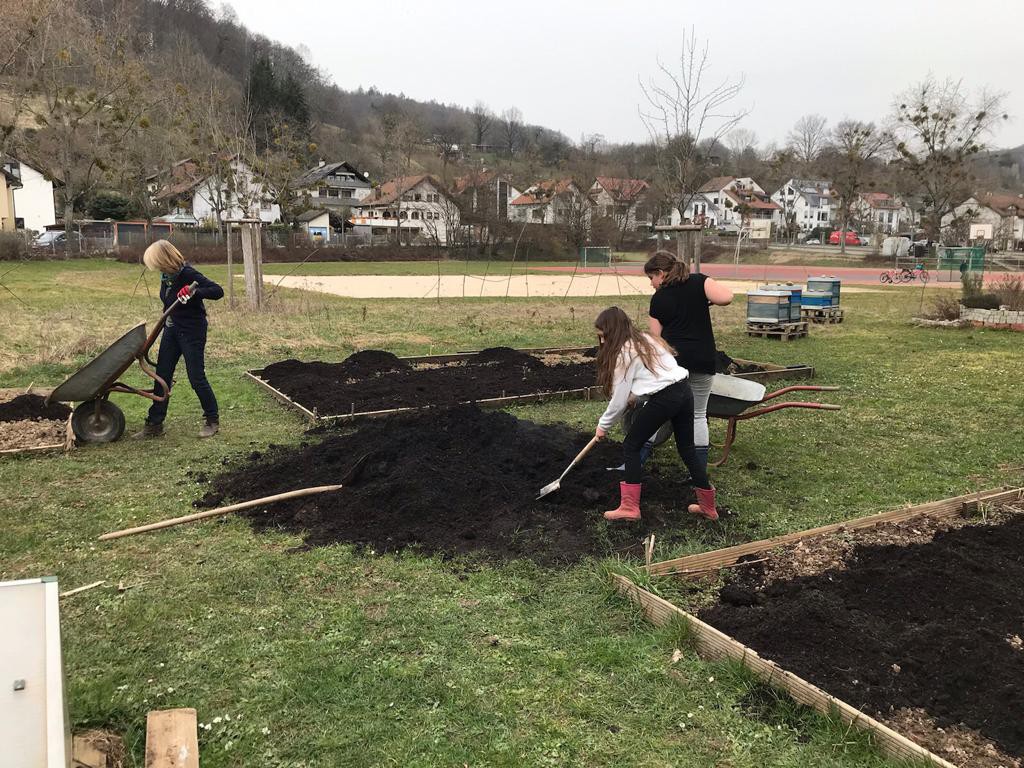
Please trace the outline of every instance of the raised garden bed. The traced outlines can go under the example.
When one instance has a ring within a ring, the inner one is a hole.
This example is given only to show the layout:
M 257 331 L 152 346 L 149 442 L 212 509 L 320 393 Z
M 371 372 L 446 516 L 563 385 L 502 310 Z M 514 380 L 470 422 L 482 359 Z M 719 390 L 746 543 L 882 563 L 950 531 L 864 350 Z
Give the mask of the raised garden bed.
M 606 524 L 600 512 L 617 507 L 620 473 L 606 469 L 622 462 L 621 446 L 611 441 L 600 442 L 563 481 L 560 490 L 538 500 L 539 488 L 556 478 L 591 435 L 560 425 L 543 425 L 517 419 L 509 413 L 464 406 L 417 411 L 346 425 L 316 428 L 305 444 L 237 457 L 215 478 L 200 477 L 210 488 L 195 506 L 209 507 L 306 487 L 337 483 L 363 454 L 369 456 L 350 485 L 338 491 L 286 501 L 242 514 L 259 530 L 282 530 L 301 534 L 307 547 L 346 543 L 374 553 L 413 551 L 445 558 L 468 556 L 491 561 L 526 559 L 545 565 L 567 565 L 585 558 L 622 554 L 641 555 L 641 540 L 652 531 L 664 542 L 691 537 L 706 522 L 685 511 L 694 493 L 678 471 L 645 477 L 643 521 L 629 526 Z
M 677 616 L 691 625 L 699 652 L 710 657 L 739 659 L 769 683 L 787 690 L 796 700 L 870 730 L 882 748 L 895 757 L 921 757 L 941 766 L 1019 767 L 1024 751 L 1024 656 L 1020 608 L 1024 578 L 1024 488 L 954 498 L 649 566 L 650 574 L 683 574 L 686 611 L 618 576 L 616 584 L 660 624 Z
M 600 394 L 594 382 L 593 348 L 548 348 L 526 349 L 495 348 L 474 352 L 400 358 L 384 351 L 370 350 L 356 353 L 340 363 L 308 362 L 285 360 L 245 374 L 286 406 L 295 409 L 312 421 L 386 415 L 408 409 L 473 402 L 483 407 L 496 407 L 553 399 L 589 399 Z M 762 381 L 780 378 L 810 378 L 815 370 L 807 366 L 784 366 L 723 358 L 722 372 Z
M 70 446 L 68 435 L 68 420 L 72 410 L 62 403 L 45 404 L 45 394 L 30 390 L 0 390 L 0 456 L 7 456 L 63 450 Z

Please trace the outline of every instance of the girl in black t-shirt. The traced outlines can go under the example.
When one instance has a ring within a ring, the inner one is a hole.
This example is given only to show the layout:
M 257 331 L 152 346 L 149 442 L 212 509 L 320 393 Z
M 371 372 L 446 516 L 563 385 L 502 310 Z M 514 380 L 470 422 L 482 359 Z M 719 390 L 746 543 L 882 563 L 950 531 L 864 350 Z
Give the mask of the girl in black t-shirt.
M 716 348 L 709 307 L 713 305 L 728 305 L 734 296 L 732 290 L 702 273 L 690 273 L 686 264 L 667 251 L 656 251 L 645 265 L 644 270 L 655 290 L 650 302 L 649 332 L 654 336 L 662 338 L 677 351 L 677 363 L 690 372 L 690 384 L 694 397 L 694 441 L 699 459 L 706 469 L 708 459 L 709 437 L 707 418 L 707 405 L 715 369 Z

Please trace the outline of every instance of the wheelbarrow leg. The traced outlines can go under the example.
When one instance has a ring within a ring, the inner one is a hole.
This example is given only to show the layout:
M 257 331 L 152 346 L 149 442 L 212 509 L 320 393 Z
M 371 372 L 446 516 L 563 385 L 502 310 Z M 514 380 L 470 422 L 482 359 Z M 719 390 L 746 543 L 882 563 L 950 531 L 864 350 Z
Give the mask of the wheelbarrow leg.
M 728 422 L 726 436 L 721 449 L 722 451 L 721 456 L 717 461 L 708 463 L 714 467 L 720 467 L 727 461 L 731 446 L 735 438 L 737 421 L 736 417 L 729 417 Z

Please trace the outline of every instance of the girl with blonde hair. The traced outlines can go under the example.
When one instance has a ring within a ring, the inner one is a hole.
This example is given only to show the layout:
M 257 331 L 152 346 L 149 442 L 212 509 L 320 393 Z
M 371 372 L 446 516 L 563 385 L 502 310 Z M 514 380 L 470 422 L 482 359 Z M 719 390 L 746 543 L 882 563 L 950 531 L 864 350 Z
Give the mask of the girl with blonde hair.
M 687 511 L 717 520 L 715 492 L 697 455 L 693 440 L 693 396 L 687 381 L 688 371 L 677 364 L 671 348 L 661 339 L 640 331 L 622 309 L 613 306 L 602 311 L 595 321 L 599 344 L 597 356 L 597 379 L 610 401 L 594 432 L 599 440 L 623 417 L 631 399 L 636 401 L 634 416 L 623 443 L 626 479 L 620 483 L 620 506 L 603 514 L 607 520 L 640 520 L 641 472 L 641 449 L 663 423 L 672 422 L 678 453 L 690 472 L 699 503 L 690 505 Z
M 161 273 L 160 297 L 165 310 L 180 299 L 185 301 L 168 317 L 162 332 L 157 360 L 156 373 L 171 389 L 174 372 L 180 358 L 184 358 L 188 379 L 202 406 L 205 423 L 200 430 L 199 437 L 211 437 L 219 431 L 219 414 L 217 401 L 205 371 L 205 353 L 208 325 L 204 300 L 218 300 L 224 296 L 223 288 L 203 275 L 189 264 L 175 246 L 166 240 L 157 240 L 144 251 L 143 261 L 147 268 Z M 163 434 L 163 425 L 170 398 L 151 404 L 144 428 L 136 437 L 157 437 Z M 164 394 L 162 385 L 155 383 L 154 395 Z M 194 291 L 189 287 L 194 283 L 199 285 Z

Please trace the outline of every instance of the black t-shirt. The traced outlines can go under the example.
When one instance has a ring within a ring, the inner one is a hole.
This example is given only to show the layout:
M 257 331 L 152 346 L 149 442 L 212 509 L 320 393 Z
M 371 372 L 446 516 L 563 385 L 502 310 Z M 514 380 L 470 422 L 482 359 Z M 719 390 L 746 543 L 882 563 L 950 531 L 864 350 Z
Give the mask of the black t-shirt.
M 713 374 L 715 370 L 715 345 L 708 301 L 703 287 L 707 277 L 699 273 L 693 273 L 684 281 L 662 286 L 651 298 L 649 315 L 662 324 L 662 338 L 676 350 L 678 363 L 690 371 Z

